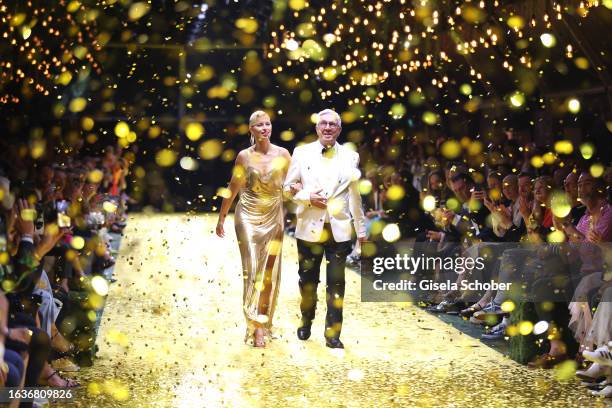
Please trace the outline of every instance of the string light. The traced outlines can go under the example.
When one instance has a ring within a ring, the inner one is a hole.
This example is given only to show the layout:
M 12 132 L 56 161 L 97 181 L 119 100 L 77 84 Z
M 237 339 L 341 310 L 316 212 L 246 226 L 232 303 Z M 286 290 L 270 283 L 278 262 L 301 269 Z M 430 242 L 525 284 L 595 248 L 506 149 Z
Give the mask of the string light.
M 42 96 L 48 96 L 57 89 L 57 85 L 67 86 L 78 73 L 92 70 L 101 74 L 101 69 L 92 52 L 87 46 L 98 46 L 94 35 L 96 26 L 95 19 L 85 18 L 90 13 L 96 13 L 96 9 L 79 2 L 71 2 L 67 5 L 63 2 L 34 4 L 32 0 L 19 2 L 19 7 L 8 6 L 4 0 L 0 0 L 0 19 L 3 27 L 1 35 L 4 43 L 8 46 L 0 60 L 0 104 L 17 104 L 23 102 L 24 96 L 29 99 L 34 95 L 29 89 Z M 78 100 L 72 106 L 78 110 L 82 105 L 82 101 Z M 62 35 L 68 32 L 72 35 Z
M 283 24 L 272 30 L 271 38 L 284 38 L 286 43 L 301 34 L 288 27 L 302 27 L 306 20 L 310 25 L 304 44 L 291 43 L 291 47 L 308 57 L 301 65 L 286 64 L 291 57 L 288 51 L 266 54 L 275 66 L 274 73 L 290 72 L 302 77 L 306 71 L 313 73 L 311 80 L 323 79 L 317 84 L 321 98 L 328 98 L 333 94 L 348 94 L 352 103 L 377 103 L 387 100 L 392 104 L 405 96 L 395 90 L 407 84 L 424 81 L 421 75 L 428 75 L 431 86 L 442 91 L 449 86 L 456 87 L 464 80 L 466 74 L 487 87 L 488 79 L 469 64 L 456 64 L 469 56 L 496 47 L 499 51 L 488 54 L 490 63 L 516 75 L 526 75 L 524 70 L 516 70 L 517 65 L 531 71 L 542 64 L 534 59 L 536 44 L 531 40 L 534 30 L 539 31 L 540 47 L 553 48 L 559 40 L 547 30 L 552 20 L 565 13 L 574 14 L 579 8 L 588 9 L 594 6 L 592 2 L 587 2 L 576 9 L 553 2 L 552 14 L 522 16 L 509 5 L 497 11 L 503 16 L 495 21 L 487 21 L 486 2 L 466 3 L 457 7 L 449 14 L 427 2 L 399 2 L 398 9 L 392 16 L 379 13 L 388 1 L 380 0 L 375 2 L 355 3 L 339 12 L 330 13 L 324 7 L 316 14 L 305 8 L 292 15 L 294 21 L 288 22 L 283 18 Z M 518 108 L 525 104 L 532 92 L 519 92 L 509 97 L 511 107 Z M 573 44 L 563 44 L 563 50 L 570 59 L 574 56 Z M 454 45 L 450 48 L 447 42 L 440 42 L 441 37 L 449 38 L 448 32 L 453 33 Z M 367 89 L 372 86 L 378 86 L 382 91 L 379 95 L 368 94 Z M 334 60 L 344 61 L 334 72 L 329 67 Z M 477 96 L 478 87 L 462 94 L 471 97 Z M 443 48 L 435 52 L 429 51 L 433 43 Z M 517 51 L 508 46 L 518 43 Z M 313 58 L 313 49 L 318 49 L 317 55 Z M 391 27 L 382 31 L 379 27 Z M 350 43 L 342 40 L 351 38 Z

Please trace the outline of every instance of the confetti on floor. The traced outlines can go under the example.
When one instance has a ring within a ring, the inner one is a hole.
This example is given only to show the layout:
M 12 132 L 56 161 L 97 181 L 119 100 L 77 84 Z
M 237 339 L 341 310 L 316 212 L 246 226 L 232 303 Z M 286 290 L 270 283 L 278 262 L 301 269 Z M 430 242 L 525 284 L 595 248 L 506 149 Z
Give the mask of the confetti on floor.
M 299 341 L 295 334 L 299 319 L 296 246 L 294 238 L 284 237 L 282 283 L 274 322 L 276 339 L 265 349 L 255 349 L 243 343 L 245 328 L 241 310 L 242 288 L 240 260 L 231 217 L 226 222 L 226 238 L 220 239 L 214 233 L 216 215 L 135 214 L 129 220 L 115 272 L 118 281 L 111 286 L 98 339 L 99 351 L 93 367 L 82 369 L 76 376 L 83 384 L 73 406 L 88 407 L 142 406 L 153 407 L 295 407 L 450 406 L 463 407 L 604 406 L 605 402 L 588 396 L 575 379 L 560 383 L 551 372 L 535 371 L 519 365 L 492 349 L 410 304 L 361 302 L 359 276 L 348 269 L 342 340 L 347 348 L 343 351 L 326 349 L 323 338 L 324 284 L 319 286 L 319 304 L 312 337 L 306 342 Z

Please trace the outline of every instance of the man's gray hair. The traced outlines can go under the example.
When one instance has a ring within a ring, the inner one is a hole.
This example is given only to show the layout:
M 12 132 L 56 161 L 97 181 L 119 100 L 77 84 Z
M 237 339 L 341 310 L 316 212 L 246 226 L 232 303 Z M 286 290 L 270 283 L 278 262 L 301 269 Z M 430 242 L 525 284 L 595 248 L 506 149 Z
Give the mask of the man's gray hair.
M 325 114 L 331 114 L 335 116 L 337 123 L 341 128 L 341 118 L 339 114 L 335 111 L 331 109 L 324 109 L 317 114 L 317 125 L 318 125 L 320 121 L 320 117 Z

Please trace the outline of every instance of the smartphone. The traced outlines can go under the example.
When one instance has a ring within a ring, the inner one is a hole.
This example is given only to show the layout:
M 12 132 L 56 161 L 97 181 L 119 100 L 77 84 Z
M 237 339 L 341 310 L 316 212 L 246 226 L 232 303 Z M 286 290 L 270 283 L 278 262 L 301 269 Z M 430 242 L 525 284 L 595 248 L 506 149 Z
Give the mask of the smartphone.
M 65 200 L 61 200 L 56 203 L 56 208 L 58 212 L 62 212 L 63 213 L 67 210 L 69 206 L 67 201 Z
M 65 214 L 61 212 L 58 212 L 57 215 L 58 227 L 63 228 L 69 228 L 71 225 L 71 221 L 70 217 Z

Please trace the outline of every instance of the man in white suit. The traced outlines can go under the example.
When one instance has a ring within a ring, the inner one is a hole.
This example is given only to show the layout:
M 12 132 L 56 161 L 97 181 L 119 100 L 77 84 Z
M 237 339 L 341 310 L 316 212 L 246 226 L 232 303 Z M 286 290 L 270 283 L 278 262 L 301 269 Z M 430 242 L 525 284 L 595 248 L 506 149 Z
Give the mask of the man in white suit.
M 297 240 L 299 259 L 299 284 L 301 296 L 300 306 L 302 321 L 297 333 L 299 339 L 306 340 L 310 337 L 312 321 L 315 315 L 321 261 L 324 254 L 327 262 L 326 271 L 326 293 L 327 307 L 325 337 L 327 346 L 331 348 L 344 348 L 340 340 L 345 282 L 345 264 L 347 255 L 351 252 L 352 223 L 359 242 L 364 241 L 366 236 L 364 217 L 358 186 L 360 174 L 358 168 L 359 154 L 336 142 L 341 130 L 341 118 L 335 111 L 327 109 L 319 112 L 316 128 L 318 140 L 295 148 L 285 182 L 285 191 L 296 191 L 291 188 L 295 183 L 301 183 L 302 189 L 293 194 L 293 200 L 298 204 L 295 236 Z

